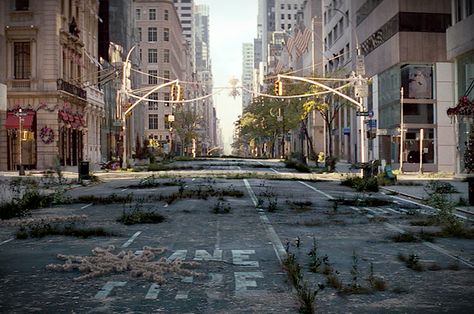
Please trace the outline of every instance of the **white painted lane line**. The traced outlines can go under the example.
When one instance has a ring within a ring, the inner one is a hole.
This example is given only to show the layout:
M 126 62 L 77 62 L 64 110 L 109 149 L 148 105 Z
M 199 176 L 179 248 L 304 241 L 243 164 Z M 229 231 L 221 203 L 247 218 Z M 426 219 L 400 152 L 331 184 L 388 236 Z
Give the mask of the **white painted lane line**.
M 362 208 L 370 212 L 375 215 L 379 214 L 378 213 L 378 212 L 368 207 L 366 207 Z
M 85 209 L 93 205 L 93 203 L 89 203 L 91 204 L 88 204 L 84 206 L 83 206 L 79 209 L 82 209 L 80 210 Z
M 193 276 L 185 276 L 187 277 L 183 277 L 182 280 L 183 283 L 193 283 Z
M 170 205 L 167 203 L 162 207 L 166 208 Z
M 276 169 L 272 168 L 269 169 L 276 173 L 279 173 Z
M 359 213 L 361 212 L 359 208 L 352 206 L 350 206 L 350 208 Z
M 130 246 L 130 244 L 143 232 L 139 231 L 137 232 L 126 242 L 122 245 L 122 248 L 126 248 L 126 247 Z
M 189 293 L 188 289 L 187 291 L 180 290 L 182 291 L 178 291 L 176 295 L 175 300 L 183 300 L 188 299 L 188 295 Z
M 335 198 L 330 195 L 322 191 L 321 191 L 306 183 L 301 181 L 297 181 L 301 184 L 304 185 L 309 188 L 316 192 L 321 194 L 325 196 L 329 199 L 333 199 Z
M 287 254 L 280 239 L 276 233 L 268 218 L 263 210 L 257 210 L 257 211 L 269 237 L 273 247 L 276 255 L 281 265 L 285 257 L 286 259 Z M 256 196 L 247 179 L 243 179 L 245 185 L 253 202 L 256 208 L 258 204 Z
M 9 238 L 11 239 L 8 239 L 0 243 L 0 245 L 2 245 L 12 241 L 13 240 L 15 239 L 13 238 Z
M 111 292 L 115 287 L 121 287 L 125 286 L 127 282 L 118 282 L 110 281 L 106 283 L 99 292 L 95 295 L 95 299 L 105 299 Z
M 152 284 L 147 293 L 145 297 L 145 299 L 157 299 L 159 294 L 161 290 L 160 288 L 161 288 L 159 284 L 153 283 L 155 284 Z
M 123 189 L 120 191 L 123 192 L 129 189 L 127 188 Z
M 467 260 L 459 256 L 457 256 L 453 254 L 447 250 L 435 244 L 429 242 L 424 241 L 422 244 L 433 249 L 434 250 L 440 253 L 458 261 L 462 263 L 470 268 L 474 268 L 474 264 Z M 388 228 L 394 231 L 404 234 L 406 233 L 406 231 L 396 226 L 386 222 L 385 225 Z
M 385 209 L 397 214 L 402 214 L 400 212 L 391 208 L 387 207 Z
M 255 207 L 257 207 L 258 203 L 258 202 L 257 198 L 250 185 L 247 179 L 243 179 L 245 185 L 248 191 L 252 201 Z
M 205 250 L 195 250 L 195 256 L 193 260 L 198 261 L 222 261 L 223 259 L 223 251 L 219 249 L 215 249 L 213 253 L 213 255 L 211 255 Z

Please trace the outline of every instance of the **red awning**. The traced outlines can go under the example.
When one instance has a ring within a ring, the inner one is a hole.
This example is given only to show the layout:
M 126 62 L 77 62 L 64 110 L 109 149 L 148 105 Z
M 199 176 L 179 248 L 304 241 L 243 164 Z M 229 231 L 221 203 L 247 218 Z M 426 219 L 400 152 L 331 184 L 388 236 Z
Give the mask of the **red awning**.
M 19 127 L 19 117 L 16 115 L 17 111 L 8 111 L 7 113 L 7 117 L 5 121 L 5 128 L 10 129 L 18 129 Z M 25 111 L 26 115 L 23 117 L 22 128 L 23 129 L 31 129 L 33 125 L 33 121 L 35 116 L 35 112 L 31 110 L 29 110 Z

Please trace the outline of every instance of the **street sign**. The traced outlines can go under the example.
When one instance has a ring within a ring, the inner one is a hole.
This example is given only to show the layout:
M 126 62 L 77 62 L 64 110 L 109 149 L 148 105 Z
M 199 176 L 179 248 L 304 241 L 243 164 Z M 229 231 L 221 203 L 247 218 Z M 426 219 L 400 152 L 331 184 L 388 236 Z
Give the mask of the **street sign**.
M 344 127 L 343 130 L 343 134 L 346 135 L 350 135 L 350 128 L 348 127 Z
M 359 111 L 356 111 L 356 116 L 369 116 L 369 112 L 367 111 L 361 111 L 363 112 Z
M 369 129 L 373 129 L 377 128 L 377 120 L 375 119 L 371 119 L 367 121 L 367 122 Z
M 374 112 L 371 110 L 368 111 L 369 113 L 368 117 L 371 118 L 375 117 L 374 116 Z

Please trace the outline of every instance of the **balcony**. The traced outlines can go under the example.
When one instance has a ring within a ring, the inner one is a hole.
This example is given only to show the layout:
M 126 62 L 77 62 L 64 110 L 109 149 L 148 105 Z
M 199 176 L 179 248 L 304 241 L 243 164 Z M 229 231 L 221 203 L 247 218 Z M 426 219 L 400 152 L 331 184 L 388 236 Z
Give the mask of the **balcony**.
M 57 82 L 57 86 L 58 90 L 64 91 L 70 94 L 78 97 L 84 99 L 82 100 L 87 100 L 87 94 L 86 90 L 67 82 L 62 80 L 63 79 L 58 79 Z

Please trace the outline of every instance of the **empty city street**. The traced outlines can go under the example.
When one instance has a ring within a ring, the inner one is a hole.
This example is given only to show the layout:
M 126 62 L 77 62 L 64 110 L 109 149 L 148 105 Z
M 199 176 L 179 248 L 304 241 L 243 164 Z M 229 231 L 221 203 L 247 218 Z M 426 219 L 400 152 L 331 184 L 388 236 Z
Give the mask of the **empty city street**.
M 98 182 L 83 186 L 75 185 L 66 194 L 71 199 L 88 199 L 92 202 L 63 204 L 32 211 L 30 219 L 49 221 L 59 217 L 82 217 L 73 224 L 79 227 L 101 227 L 110 232 L 109 236 L 76 237 L 51 235 L 39 238 L 16 239 L 17 226 L 3 222 L 0 233 L 0 313 L 40 312 L 71 313 L 298 313 L 299 300 L 288 276 L 285 260 L 293 253 L 301 266 L 303 279 L 313 287 L 320 283 L 326 286 L 316 294 L 316 308 L 319 313 L 470 313 L 474 308 L 470 298 L 474 292 L 474 243 L 468 239 L 440 237 L 431 241 L 395 242 L 392 237 L 416 229 L 410 222 L 425 219 L 432 209 L 391 193 L 370 193 L 370 199 L 379 200 L 379 204 L 349 203 L 353 200 L 369 199 L 369 195 L 341 185 L 337 174 L 316 175 L 300 174 L 276 161 L 238 160 L 194 161 L 192 170 L 183 162 L 172 171 L 160 172 L 97 172 Z M 310 251 L 316 242 L 319 256 L 325 258 L 343 285 L 351 286 L 354 282 L 362 288 L 359 292 L 341 290 L 328 284 L 327 274 L 309 271 Z M 73 262 L 92 256 L 100 257 L 100 247 L 111 255 L 94 261 L 98 274 L 79 280 L 87 271 L 51 269 L 50 264 L 65 265 L 57 254 L 76 256 Z M 132 210 L 159 213 L 164 217 L 164 222 L 126 225 L 116 220 L 123 214 Z M 129 259 L 136 259 L 127 270 L 104 271 L 113 256 L 120 256 L 120 251 L 129 252 Z M 183 263 L 174 269 L 158 266 L 148 271 L 162 274 L 164 280 L 160 282 L 132 272 L 147 267 L 161 259 L 166 264 Z M 398 256 L 413 254 L 424 270 L 409 269 Z M 370 289 L 370 276 L 384 281 L 384 290 Z M 107 203 L 98 201 L 111 196 L 116 199 Z M 154 252 L 151 260 L 144 259 L 150 252 Z M 121 202 L 118 197 L 130 197 Z

